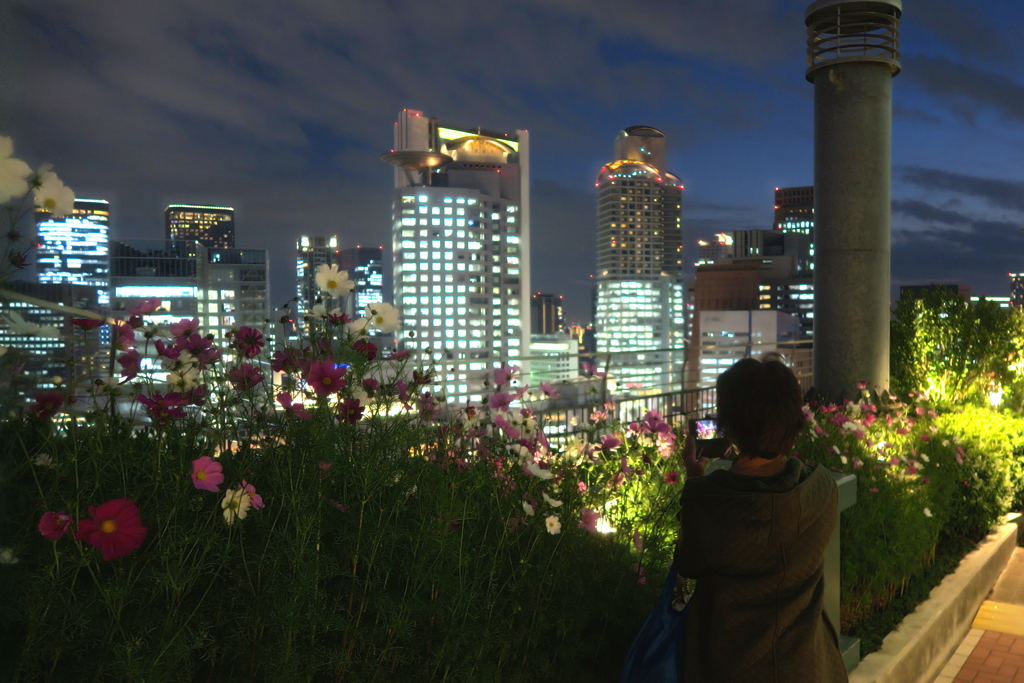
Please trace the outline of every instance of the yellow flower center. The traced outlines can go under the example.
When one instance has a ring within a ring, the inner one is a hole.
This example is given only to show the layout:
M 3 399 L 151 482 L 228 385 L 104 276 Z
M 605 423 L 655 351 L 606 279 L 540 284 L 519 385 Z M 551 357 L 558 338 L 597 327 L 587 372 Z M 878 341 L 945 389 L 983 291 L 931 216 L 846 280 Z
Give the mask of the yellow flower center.
M 52 209 L 56 207 L 56 202 L 54 198 L 49 197 L 44 199 L 44 206 L 48 209 Z
M 338 285 L 337 281 L 333 280 L 328 280 L 327 284 L 327 288 L 329 289 L 336 288 Z
M 325 385 L 330 385 L 332 380 L 329 376 L 322 379 L 322 383 Z
M 106 520 L 101 523 L 100 527 L 100 531 L 107 534 L 112 533 L 118 528 L 117 522 L 114 520 Z
M 201 470 L 196 474 L 196 478 L 202 481 L 206 479 L 207 478 L 207 474 L 206 472 Z

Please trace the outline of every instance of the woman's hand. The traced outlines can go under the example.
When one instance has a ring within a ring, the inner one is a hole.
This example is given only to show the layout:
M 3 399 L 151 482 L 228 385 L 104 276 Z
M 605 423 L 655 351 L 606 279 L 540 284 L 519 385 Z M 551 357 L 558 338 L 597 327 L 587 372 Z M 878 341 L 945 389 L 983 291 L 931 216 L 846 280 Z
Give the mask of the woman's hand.
M 697 420 L 689 420 L 688 425 L 688 431 L 685 444 L 682 453 L 682 458 L 686 473 L 687 478 L 704 476 L 706 466 L 709 462 L 708 458 L 697 456 Z

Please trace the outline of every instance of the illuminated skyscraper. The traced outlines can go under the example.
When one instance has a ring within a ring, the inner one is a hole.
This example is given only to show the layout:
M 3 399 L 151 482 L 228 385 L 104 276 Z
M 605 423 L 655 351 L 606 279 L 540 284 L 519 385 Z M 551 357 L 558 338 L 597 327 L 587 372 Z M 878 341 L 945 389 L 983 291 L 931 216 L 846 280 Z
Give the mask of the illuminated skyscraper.
M 363 311 L 368 304 L 384 301 L 383 280 L 383 247 L 364 247 L 358 246 L 342 250 L 339 254 L 338 259 L 339 268 L 348 272 L 349 276 L 355 283 L 355 287 L 348 301 L 349 315 L 353 317 L 361 316 Z
M 439 366 L 455 370 L 439 375 L 433 388 L 459 403 L 482 398 L 483 382 L 495 365 L 527 355 L 530 338 L 529 294 L 530 288 L 529 135 L 525 130 L 497 132 L 425 117 L 419 112 L 403 109 L 395 126 L 395 148 L 382 158 L 396 166 L 393 212 L 393 237 L 395 302 L 402 314 L 404 347 L 427 352 Z
M 805 234 L 811 234 L 814 226 L 814 186 L 804 187 L 776 188 L 774 206 L 774 229 L 789 232 L 799 232 Z
M 322 265 L 331 265 L 336 264 L 340 252 L 338 248 L 338 235 L 332 236 L 303 236 L 297 241 L 296 250 L 296 320 L 301 323 L 302 317 L 312 306 L 320 295 L 320 291 L 315 278 L 318 268 Z
M 550 294 L 536 293 L 531 298 L 531 322 L 533 335 L 541 334 L 548 335 L 559 333 L 564 327 L 564 319 L 562 301 L 563 297 Z
M 185 241 L 194 240 L 207 247 L 214 248 L 233 248 L 235 243 L 234 209 L 229 207 L 171 204 L 165 211 L 166 239 L 177 241 Z
M 619 132 L 615 145 L 616 160 L 602 167 L 597 182 L 598 191 L 597 306 L 595 323 L 598 353 L 640 351 L 645 358 L 618 371 L 619 384 L 638 386 L 641 392 L 667 391 L 676 385 L 683 358 L 685 302 L 681 236 L 681 194 L 683 187 L 679 178 L 665 170 L 665 135 L 658 130 L 645 126 L 634 126 Z
M 96 291 L 94 304 L 101 307 L 109 306 L 110 294 L 109 224 L 109 204 L 106 200 L 92 199 L 75 199 L 73 214 L 62 218 L 53 218 L 48 211 L 36 210 L 36 217 L 38 240 L 37 276 L 40 283 L 66 283 L 94 287 Z

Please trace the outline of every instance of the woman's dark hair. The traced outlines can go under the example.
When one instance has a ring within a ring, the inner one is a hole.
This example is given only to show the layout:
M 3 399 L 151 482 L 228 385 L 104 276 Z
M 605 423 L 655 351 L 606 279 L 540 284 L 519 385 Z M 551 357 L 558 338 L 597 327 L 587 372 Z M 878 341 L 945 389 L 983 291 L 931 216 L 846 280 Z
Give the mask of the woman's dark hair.
M 744 456 L 771 459 L 792 449 L 796 438 L 804 423 L 802 391 L 794 374 L 782 361 L 772 358 L 762 361 L 745 357 L 719 376 L 717 383 L 718 425 L 725 437 L 731 441 Z

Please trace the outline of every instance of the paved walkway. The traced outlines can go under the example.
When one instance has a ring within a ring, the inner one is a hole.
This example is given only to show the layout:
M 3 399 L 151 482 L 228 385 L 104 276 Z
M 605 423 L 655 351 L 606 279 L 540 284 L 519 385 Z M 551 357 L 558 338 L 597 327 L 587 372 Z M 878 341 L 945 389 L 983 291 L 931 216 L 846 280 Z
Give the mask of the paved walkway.
M 988 599 L 982 605 L 972 625 L 972 629 L 935 681 L 935 683 L 1024 683 L 1024 548 L 1019 547 L 1014 549 L 1013 555 L 997 581 Z

